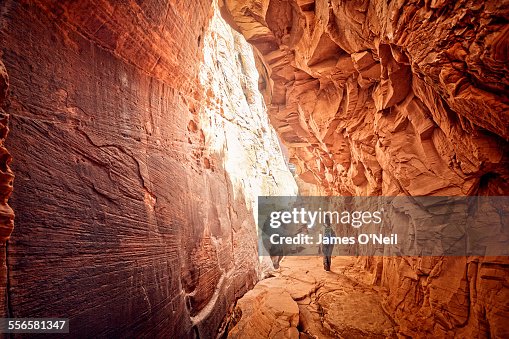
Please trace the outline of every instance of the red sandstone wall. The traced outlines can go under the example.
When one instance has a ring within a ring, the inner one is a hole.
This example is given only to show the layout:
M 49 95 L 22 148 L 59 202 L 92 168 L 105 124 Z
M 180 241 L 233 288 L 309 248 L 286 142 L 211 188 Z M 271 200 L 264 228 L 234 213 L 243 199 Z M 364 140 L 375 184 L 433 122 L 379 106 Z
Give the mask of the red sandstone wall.
M 16 212 L 16 226 L 0 269 L 4 288 L 9 280 L 8 303 L 3 311 L 17 317 L 69 316 L 75 333 L 107 335 L 157 334 L 178 337 L 214 332 L 232 301 L 251 286 L 256 278 L 254 250 L 242 246 L 254 240 L 251 216 L 220 165 L 213 168 L 197 156 L 204 141 L 191 122 L 202 107 L 202 92 L 197 77 L 204 29 L 211 14 L 209 1 L 153 2 L 75 1 L 8 1 L 2 3 L 0 34 L 2 57 L 11 81 L 11 133 L 5 144 L 16 160 L 12 165 L 17 177 L 11 204 Z M 433 1 L 367 2 L 297 0 L 293 1 L 228 1 L 225 15 L 257 48 L 262 57 L 260 85 L 270 105 L 272 121 L 287 146 L 303 180 L 330 194 L 503 194 L 508 192 L 507 127 L 507 6 L 502 2 Z M 387 307 L 398 316 L 403 332 L 411 335 L 433 323 L 435 334 L 449 335 L 461 327 L 481 335 L 504 335 L 507 265 L 505 261 L 448 260 L 423 262 L 416 258 L 384 261 L 380 278 L 391 292 Z M 221 164 L 219 154 L 212 162 Z
M 4 62 L 10 77 L 11 101 L 8 111 L 11 115 L 11 131 L 7 144 L 14 157 L 13 168 L 17 178 L 11 203 L 16 212 L 15 229 L 8 243 L 7 260 L 10 273 L 5 277 L 5 259 L 1 260 L 2 281 L 9 280 L 9 306 L 2 295 L 2 304 L 12 317 L 70 317 L 72 333 L 88 336 L 116 336 L 155 335 L 179 338 L 216 331 L 228 307 L 257 280 L 255 246 L 245 247 L 244 243 L 254 243 L 255 229 L 252 213 L 246 209 L 242 194 L 232 186 L 218 153 L 205 164 L 197 155 L 202 153 L 203 135 L 190 128 L 203 104 L 198 76 L 204 32 L 211 14 L 210 0 L 165 2 L 69 1 L 8 1 L 2 4 L 0 38 Z
M 329 194 L 358 195 L 398 194 L 417 195 L 456 195 L 477 194 L 480 186 L 494 194 L 508 192 L 508 151 L 509 130 L 507 88 L 507 6 L 497 1 L 482 2 L 450 1 L 413 2 L 296 0 L 292 1 L 224 0 L 223 16 L 257 48 L 260 58 L 261 87 L 269 104 L 271 121 L 289 150 L 291 159 L 296 165 L 301 180 L 323 187 Z
M 258 51 L 261 79 L 260 86 L 264 93 L 272 123 L 289 151 L 290 161 L 296 165 L 303 193 L 339 195 L 504 195 L 509 193 L 509 117 L 508 80 L 509 8 L 506 1 L 441 1 L 241 0 L 223 0 L 221 13 Z M 395 315 L 402 334 L 421 337 L 426 330 L 430 336 L 507 336 L 508 258 L 387 258 L 382 261 L 366 257 L 368 269 L 377 271 L 374 281 L 388 288 L 387 310 Z M 320 187 L 314 190 L 308 184 Z
M 0 309 L 0 317 L 7 317 L 7 311 L 6 306 L 8 302 L 7 289 L 7 274 L 8 270 L 6 260 L 6 251 L 7 253 L 6 241 L 9 237 L 13 229 L 14 214 L 7 202 L 12 192 L 14 175 L 9 166 L 12 159 L 10 154 L 4 146 L 5 141 L 9 131 L 8 124 L 9 116 L 5 110 L 8 105 L 9 79 L 3 63 L 0 59 L 0 305 L 3 305 Z

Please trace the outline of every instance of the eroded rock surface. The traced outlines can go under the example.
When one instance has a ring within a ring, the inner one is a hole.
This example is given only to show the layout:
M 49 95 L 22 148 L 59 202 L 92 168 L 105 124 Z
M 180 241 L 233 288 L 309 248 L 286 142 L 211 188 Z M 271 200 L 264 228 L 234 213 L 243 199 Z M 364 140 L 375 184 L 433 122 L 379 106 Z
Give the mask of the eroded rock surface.
M 9 120 L 9 115 L 5 110 L 8 106 L 9 77 L 3 63 L 0 59 L 0 305 L 6 305 L 8 301 L 7 290 L 7 275 L 8 269 L 6 261 L 7 257 L 7 251 L 6 242 L 10 235 L 13 229 L 14 213 L 12 209 L 8 204 L 8 200 L 12 193 L 14 175 L 10 168 L 10 163 L 12 158 L 9 152 L 4 146 L 9 130 L 8 124 Z M 0 316 L 4 317 L 8 317 L 7 308 L 3 307 L 0 310 Z
M 13 317 L 66 317 L 71 319 L 71 333 L 84 337 L 188 337 L 215 334 L 233 302 L 253 286 L 259 275 L 253 202 L 258 194 L 295 194 L 296 186 L 281 154 L 278 140 L 267 119 L 257 87 L 257 78 L 250 46 L 215 16 L 211 1 L 171 2 L 99 1 L 74 2 L 46 1 L 7 1 L 2 3 L 0 37 L 4 62 L 10 77 L 11 134 L 7 144 L 14 157 L 13 167 L 18 179 L 12 204 L 16 214 L 16 226 L 8 244 L 8 276 L 5 270 L 5 258 L 1 256 L 2 282 L 9 278 L 8 305 L 3 298 L 2 309 Z
M 332 271 L 328 272 L 324 271 L 321 257 L 285 257 L 281 263 L 280 269 L 274 273 L 275 277 L 266 279 L 258 283 L 253 290 L 245 294 L 237 303 L 229 334 L 233 338 L 321 338 L 396 338 L 395 322 L 386 313 L 383 308 L 380 295 L 384 293 L 380 288 L 371 286 L 368 275 L 365 271 L 353 269 L 356 259 L 351 257 L 339 257 L 333 259 Z
M 215 31 L 208 28 L 214 12 L 211 0 L 156 2 L 92 0 L 86 1 L 3 1 L 0 32 L 2 55 L 10 80 L 10 107 L 12 133 L 5 143 L 14 156 L 17 179 L 12 204 L 18 216 L 6 257 L 1 255 L 2 288 L 10 288 L 1 298 L 3 312 L 18 317 L 70 316 L 74 333 L 90 336 L 134 336 L 138 334 L 183 337 L 215 333 L 234 301 L 253 286 L 259 275 L 256 253 L 253 197 L 259 193 L 290 194 L 295 190 L 274 134 L 262 116 L 252 61 L 244 53 L 250 49 L 224 26 Z M 305 194 L 378 195 L 420 195 L 509 194 L 507 77 L 508 5 L 503 1 L 400 1 L 224 0 L 222 15 L 255 46 L 261 87 L 273 125 L 288 148 Z M 348 292 L 366 308 L 376 309 L 374 326 L 360 327 L 348 315 L 349 305 L 321 316 L 324 325 L 314 330 L 312 320 L 296 326 L 310 333 L 392 335 L 393 327 L 378 307 L 376 285 L 387 289 L 386 308 L 398 323 L 401 335 L 507 337 L 507 258 L 423 258 L 365 259 L 364 267 L 372 272 L 373 286 L 359 291 L 343 279 L 341 288 L 315 300 L 316 308 L 338 304 Z M 294 304 L 285 296 L 284 302 L 269 307 L 289 306 L 288 329 L 279 333 L 294 336 Z M 313 299 L 313 282 L 287 293 L 292 299 Z M 2 208 L 7 218 L 1 235 L 4 240 L 11 232 L 12 211 Z M 314 312 L 306 316 L 298 301 L 299 319 L 314 319 Z M 0 204 L 8 197 L 9 187 L 3 187 Z M 4 154 L 0 162 L 8 164 L 8 155 Z M 362 298 L 373 291 L 373 299 Z
M 299 308 L 296 302 L 292 298 L 289 292 L 280 287 L 270 288 L 264 288 L 263 285 L 257 285 L 254 289 L 246 293 L 238 302 L 234 311 L 233 317 L 238 321 L 227 335 L 231 338 L 294 338 L 299 338 L 299 332 L 297 328 L 299 321 Z
M 270 106 L 271 120 L 287 146 L 302 180 L 325 187 L 330 193 L 363 195 L 404 193 L 410 195 L 463 195 L 487 189 L 500 194 L 507 191 L 509 124 L 507 90 L 507 56 L 503 47 L 507 44 L 506 18 L 509 10 L 507 4 L 497 1 L 448 1 L 430 3 L 406 1 L 292 1 L 224 0 L 223 14 L 258 50 L 260 58 L 261 87 Z
M 509 195 L 509 141 L 508 56 L 507 52 L 509 4 L 505 1 L 401 1 L 223 0 L 222 15 L 256 47 L 261 80 L 259 85 L 269 106 L 270 119 L 289 151 L 291 160 L 295 165 L 304 194 L 358 195 Z M 506 299 L 509 275 L 507 258 L 379 258 L 367 260 L 366 268 L 375 273 L 374 283 L 389 288 L 388 308 L 400 325 L 400 333 L 411 336 L 426 335 L 447 337 L 452 335 L 505 337 L 509 312 Z

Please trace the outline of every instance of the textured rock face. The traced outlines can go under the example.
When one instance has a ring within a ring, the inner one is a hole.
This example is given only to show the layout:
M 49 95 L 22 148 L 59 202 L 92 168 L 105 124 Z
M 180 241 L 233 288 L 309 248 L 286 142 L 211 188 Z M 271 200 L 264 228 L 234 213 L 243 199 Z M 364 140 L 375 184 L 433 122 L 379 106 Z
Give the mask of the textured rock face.
M 13 227 L 14 215 L 13 211 L 7 203 L 12 191 L 14 175 L 9 166 L 12 159 L 10 154 L 4 146 L 5 141 L 9 131 L 8 124 L 9 116 L 4 110 L 8 105 L 8 93 L 9 81 L 7 72 L 2 61 L 0 59 L 0 242 L 4 242 L 11 234 Z
M 297 187 L 294 179 L 288 168 L 287 161 L 282 154 L 277 136 L 267 117 L 267 111 L 261 94 L 258 89 L 258 75 L 251 45 L 247 43 L 242 35 L 234 31 L 221 17 L 216 5 L 214 5 L 214 14 L 211 20 L 210 27 L 204 39 L 204 62 L 200 70 L 199 79 L 207 95 L 203 109 L 199 117 L 201 122 L 194 133 L 202 133 L 205 140 L 204 150 L 209 154 L 223 154 L 224 167 L 231 178 L 235 193 L 240 190 L 244 192 L 248 208 L 252 210 L 257 217 L 255 201 L 259 195 L 297 195 Z M 209 167 L 214 168 L 213 162 L 209 162 Z
M 8 93 L 9 81 L 6 69 L 2 61 L 0 59 L 0 305 L 6 305 L 8 301 L 7 296 L 7 286 L 6 241 L 9 237 L 13 229 L 14 214 L 7 202 L 12 192 L 13 182 L 14 175 L 9 166 L 12 159 L 10 154 L 4 146 L 5 140 L 9 131 L 8 124 L 9 116 L 4 110 L 8 105 Z M 0 316 L 7 317 L 5 307 L 0 310 Z
M 306 182 L 303 192 L 345 195 L 505 195 L 509 193 L 509 115 L 507 55 L 509 6 L 499 1 L 393 1 L 223 0 L 222 15 L 256 47 L 261 75 L 260 87 L 269 106 L 270 119 L 290 153 L 291 162 L 296 165 L 300 182 Z M 507 336 L 507 258 L 387 258 L 366 260 L 366 267 L 375 272 L 374 281 L 390 289 L 386 307 L 396 316 L 402 334 L 414 336 L 424 333 L 447 336 L 457 333 L 468 336 Z
M 12 179 L 7 152 L 0 148 L 0 215 L 2 314 L 18 317 L 70 317 L 73 332 L 85 336 L 185 336 L 214 334 L 233 302 L 251 288 L 258 277 L 253 202 L 257 194 L 293 194 L 296 188 L 279 153 L 278 141 L 264 118 L 248 46 L 215 17 L 211 0 L 160 2 L 90 0 L 86 1 L 8 1 L 3 2 L 0 10 L 2 58 L 10 78 L 11 133 L 5 144 L 14 156 L 16 227 L 6 249 L 4 242 L 11 232 L 13 213 L 6 205 Z M 225 0 L 222 6 L 223 16 L 256 47 L 259 81 L 272 121 L 296 166 L 302 193 L 311 194 L 373 195 L 508 194 L 508 181 L 507 4 L 497 1 L 395 1 Z M 414 258 L 382 259 L 364 258 L 362 264 L 374 273 L 371 280 L 389 290 L 384 307 L 395 317 L 402 335 L 507 337 L 508 262 L 503 258 Z M 281 317 L 289 329 L 282 334 L 295 337 L 295 304 L 282 292 L 276 304 L 267 304 L 254 292 L 246 296 Z M 329 324 L 353 324 L 347 312 L 330 313 Z M 332 308 L 343 295 L 338 291 L 317 305 Z M 0 106 L 5 109 L 5 75 L 1 69 Z M 0 147 L 6 135 L 5 121 L 0 121 Z M 392 325 L 382 317 L 383 325 L 392 333 Z M 298 307 L 299 315 L 313 319 Z M 369 302 L 357 293 L 359 302 Z
M 134 336 L 189 337 L 215 333 L 232 303 L 254 285 L 259 277 L 253 202 L 257 194 L 295 194 L 296 185 L 280 153 L 278 140 L 268 121 L 256 89 L 257 79 L 249 45 L 213 16 L 211 1 L 173 2 L 151 2 L 81 1 L 77 2 L 7 1 L 2 4 L 0 38 L 5 65 L 10 77 L 10 96 L 11 132 L 6 144 L 14 156 L 13 168 L 17 178 L 11 203 L 16 213 L 16 226 L 8 244 L 7 259 L 1 258 L 2 288 L 9 287 L 7 293 L 2 290 L 2 312 L 14 317 L 70 317 L 72 333 L 84 336 Z
M 268 338 L 299 338 L 299 332 L 297 328 L 299 321 L 299 309 L 297 304 L 292 298 L 290 294 L 279 286 L 272 288 L 266 288 L 262 285 L 257 285 L 254 289 L 248 292 L 240 299 L 235 308 L 234 317 L 239 319 L 238 323 L 231 324 L 233 328 L 228 333 L 228 338 L 246 338 L 246 337 L 259 339 Z
M 463 195 L 483 190 L 499 193 L 507 192 L 507 143 L 509 132 L 505 46 L 507 35 L 505 20 L 508 8 L 500 2 L 433 2 L 427 5 L 404 1 L 387 3 L 380 1 L 233 1 L 224 1 L 223 14 L 259 50 L 261 74 L 265 75 L 261 83 L 270 106 L 271 120 L 290 152 L 302 180 L 324 186 L 329 193 L 363 195 L 404 193 L 411 195 Z

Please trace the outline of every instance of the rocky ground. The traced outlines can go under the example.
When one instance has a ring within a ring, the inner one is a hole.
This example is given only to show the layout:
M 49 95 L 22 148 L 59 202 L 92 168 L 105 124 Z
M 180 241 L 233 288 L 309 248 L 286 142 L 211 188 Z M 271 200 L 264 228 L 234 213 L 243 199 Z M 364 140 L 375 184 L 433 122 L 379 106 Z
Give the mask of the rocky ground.
M 280 267 L 271 277 L 260 282 L 237 303 L 230 328 L 229 338 L 338 338 L 357 338 L 361 337 L 374 338 L 396 337 L 397 329 L 395 323 L 383 309 L 381 296 L 385 292 L 370 283 L 371 277 L 355 265 L 356 257 L 333 257 L 331 272 L 324 271 L 321 257 L 285 257 L 281 263 Z

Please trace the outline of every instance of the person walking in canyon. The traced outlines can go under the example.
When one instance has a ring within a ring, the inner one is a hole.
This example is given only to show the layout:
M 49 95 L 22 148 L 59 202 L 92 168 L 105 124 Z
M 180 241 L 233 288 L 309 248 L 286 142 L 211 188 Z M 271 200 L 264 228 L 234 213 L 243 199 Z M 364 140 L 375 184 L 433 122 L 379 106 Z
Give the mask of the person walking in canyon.
M 323 240 L 322 246 L 323 260 L 324 268 L 326 271 L 330 271 L 331 263 L 331 257 L 334 246 L 334 243 L 328 239 L 335 238 L 335 233 L 332 227 L 331 223 L 330 216 L 326 216 L 324 221 Z M 327 242 L 325 239 L 329 240 Z

